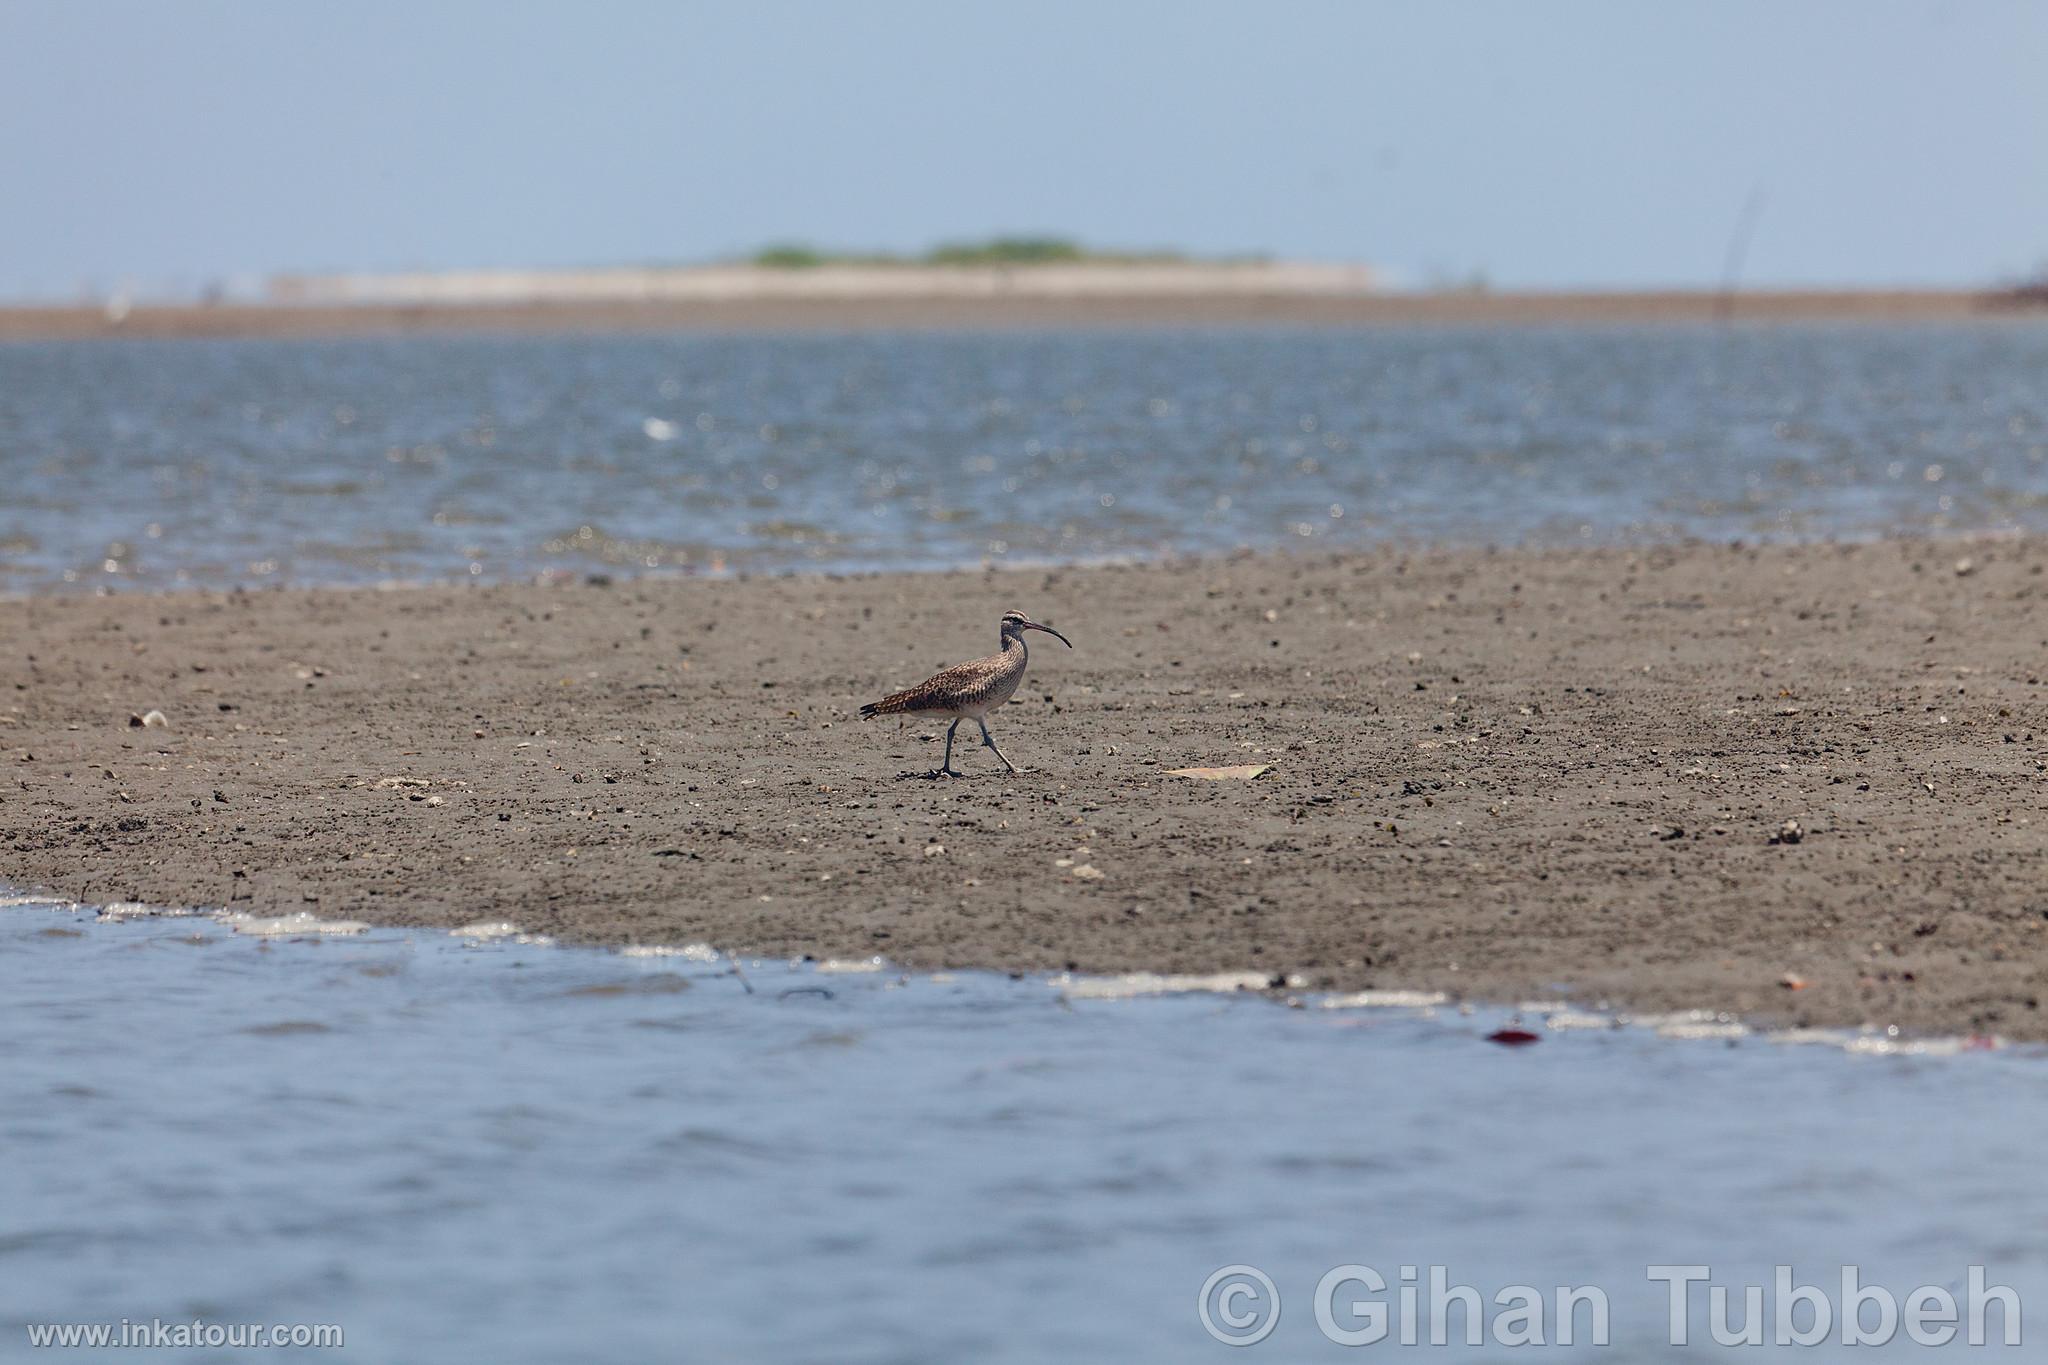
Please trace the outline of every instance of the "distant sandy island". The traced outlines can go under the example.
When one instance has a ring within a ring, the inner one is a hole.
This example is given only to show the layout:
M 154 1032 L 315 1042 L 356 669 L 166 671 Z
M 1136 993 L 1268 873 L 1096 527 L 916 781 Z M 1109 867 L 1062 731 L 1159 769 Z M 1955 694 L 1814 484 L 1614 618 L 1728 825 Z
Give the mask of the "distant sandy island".
M 1514 293 L 1263 293 L 1239 286 L 1226 290 L 1164 290 L 873 297 L 850 295 L 502 301 L 487 303 L 307 303 L 30 307 L 0 307 L 0 341 L 102 337 L 307 337 L 428 332 L 532 333 L 691 330 L 851 330 L 1089 326 L 1329 326 L 1756 321 L 1936 321 L 2043 315 L 2045 300 L 2025 292 L 1919 291 L 1812 291 L 1728 294 L 1706 291 L 1520 294 Z
M 2048 542 L 2021 540 L 1827 547 L 1392 553 L 940 575 L 20 599 L 0 602 L 9 658 L 0 703 L 0 879 L 96 902 L 139 900 L 443 926 L 498 919 L 581 943 L 709 943 L 759 954 L 887 958 L 914 968 L 1257 971 L 1326 988 L 1431 988 L 1471 998 L 1729 1010 L 1768 1020 L 2048 1039 L 2048 630 Z M 939 726 L 855 719 L 857 705 L 989 647 L 1009 606 L 1059 626 L 1076 647 L 1038 646 L 1023 692 L 992 723 L 1021 776 L 968 748 L 964 780 L 934 782 Z M 1270 764 L 1254 780 L 1200 780 L 1171 769 Z

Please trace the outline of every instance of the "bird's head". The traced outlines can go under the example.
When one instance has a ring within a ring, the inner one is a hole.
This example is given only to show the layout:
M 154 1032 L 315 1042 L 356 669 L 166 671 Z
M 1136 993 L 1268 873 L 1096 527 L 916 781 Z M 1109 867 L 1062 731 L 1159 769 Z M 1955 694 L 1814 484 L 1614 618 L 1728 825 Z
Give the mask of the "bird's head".
M 1004 639 L 1018 638 L 1027 630 L 1043 631 L 1054 636 L 1071 649 L 1072 645 L 1063 635 L 1050 627 L 1034 622 L 1020 612 L 1012 610 L 1005 613 L 1001 620 L 1001 634 Z

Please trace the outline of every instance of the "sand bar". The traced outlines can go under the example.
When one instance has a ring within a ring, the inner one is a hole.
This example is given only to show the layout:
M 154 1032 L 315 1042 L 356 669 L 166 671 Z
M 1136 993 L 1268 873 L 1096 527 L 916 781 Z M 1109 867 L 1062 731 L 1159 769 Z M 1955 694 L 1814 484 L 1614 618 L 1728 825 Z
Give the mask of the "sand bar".
M 1222 326 L 1371 326 L 1711 322 L 1926 322 L 2041 317 L 2045 300 L 2025 291 L 1909 290 L 1824 290 L 1747 292 L 1732 296 L 1716 291 L 1521 293 L 1264 294 L 1236 291 L 934 297 L 777 297 L 675 300 L 541 300 L 474 303 L 249 304 L 180 305 L 139 303 L 129 308 L 66 305 L 0 307 L 0 341 L 125 337 L 311 337 L 424 333 L 559 333 L 645 331 L 875 330 L 927 328 Z
M 940 967 L 1177 973 L 1259 970 L 1334 990 L 1432 990 L 1493 1001 L 1560 998 L 1641 1009 L 1715 1008 L 1778 1022 L 2048 1038 L 2048 848 L 2047 543 L 2013 540 L 1798 548 L 1393 553 L 922 576 L 30 598 L 1 602 L 0 879 L 76 897 L 448 927 L 498 920 L 574 943 L 714 943 L 738 950 Z M 857 704 L 994 645 L 996 617 L 1012 605 L 1060 627 L 1077 649 L 1038 645 L 1025 688 L 994 724 L 1021 777 L 969 750 L 966 781 L 932 783 L 937 727 L 853 719 Z M 1251 780 L 1178 777 L 1169 769 L 1271 765 Z

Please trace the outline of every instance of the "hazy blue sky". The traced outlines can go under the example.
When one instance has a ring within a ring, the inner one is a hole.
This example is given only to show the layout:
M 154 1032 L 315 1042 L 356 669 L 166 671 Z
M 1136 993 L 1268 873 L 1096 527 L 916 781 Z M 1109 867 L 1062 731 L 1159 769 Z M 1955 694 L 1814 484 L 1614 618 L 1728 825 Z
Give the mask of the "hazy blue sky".
M 898 249 L 998 230 L 1052 230 L 1106 244 L 1376 261 L 1418 283 L 1482 270 L 1498 286 L 1713 284 L 1744 199 L 1763 194 L 1744 278 L 1754 283 L 1976 283 L 2048 263 L 2048 3 L 2011 2 L 1807 3 L 1171 3 L 562 3 L 109 3 L 0 0 L 0 295 L 61 295 L 131 279 L 147 289 L 281 269 L 593 263 L 715 257 L 779 238 Z

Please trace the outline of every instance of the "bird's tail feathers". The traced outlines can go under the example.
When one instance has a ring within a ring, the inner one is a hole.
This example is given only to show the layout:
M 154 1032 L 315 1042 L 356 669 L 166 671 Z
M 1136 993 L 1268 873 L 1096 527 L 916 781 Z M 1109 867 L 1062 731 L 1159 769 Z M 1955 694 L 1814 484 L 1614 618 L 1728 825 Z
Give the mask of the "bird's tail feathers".
M 889 695 L 878 701 L 861 706 L 859 713 L 862 718 L 905 713 L 920 709 L 920 704 L 924 699 L 920 689 L 914 688 Z

